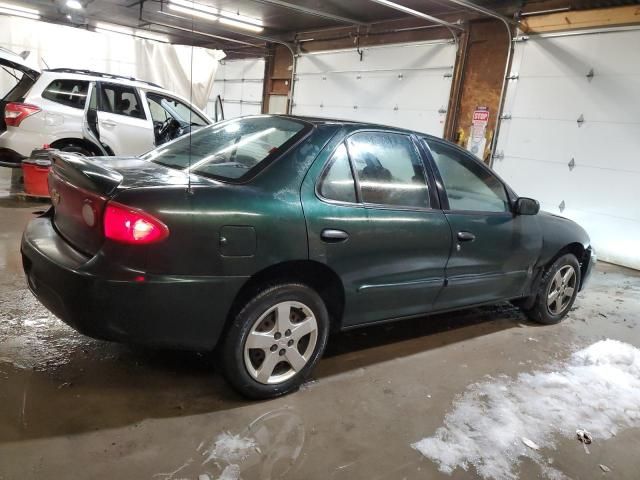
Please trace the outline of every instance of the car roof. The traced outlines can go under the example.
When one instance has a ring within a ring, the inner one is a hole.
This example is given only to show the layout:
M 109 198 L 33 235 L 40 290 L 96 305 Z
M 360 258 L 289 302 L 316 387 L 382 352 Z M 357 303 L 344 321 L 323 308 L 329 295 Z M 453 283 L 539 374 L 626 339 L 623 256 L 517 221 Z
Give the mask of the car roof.
M 432 135 L 422 132 L 415 131 L 398 127 L 373 123 L 363 122 L 332 118 L 328 118 L 293 115 L 276 115 L 282 117 L 289 118 L 313 124 L 315 126 L 323 125 L 342 126 L 349 127 L 355 129 L 368 129 L 366 128 L 382 129 L 395 132 L 409 134 L 430 138 L 437 138 Z
M 69 78 L 77 78 L 88 77 L 99 80 L 104 80 L 113 83 L 132 85 L 133 84 L 146 87 L 152 87 L 164 90 L 164 87 L 154 83 L 132 77 L 80 69 L 66 68 L 57 68 L 53 69 L 46 69 L 42 71 L 60 76 L 69 75 Z

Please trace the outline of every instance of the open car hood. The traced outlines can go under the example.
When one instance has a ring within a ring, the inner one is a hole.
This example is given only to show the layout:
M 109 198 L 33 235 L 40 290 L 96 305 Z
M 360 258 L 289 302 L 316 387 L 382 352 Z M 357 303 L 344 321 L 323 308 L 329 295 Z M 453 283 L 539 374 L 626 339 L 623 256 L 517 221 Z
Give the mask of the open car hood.
M 35 63 L 30 57 L 29 52 L 23 52 L 23 54 L 17 54 L 9 50 L 0 47 L 0 65 L 12 69 L 18 70 L 29 76 L 34 78 L 40 74 L 40 70 Z

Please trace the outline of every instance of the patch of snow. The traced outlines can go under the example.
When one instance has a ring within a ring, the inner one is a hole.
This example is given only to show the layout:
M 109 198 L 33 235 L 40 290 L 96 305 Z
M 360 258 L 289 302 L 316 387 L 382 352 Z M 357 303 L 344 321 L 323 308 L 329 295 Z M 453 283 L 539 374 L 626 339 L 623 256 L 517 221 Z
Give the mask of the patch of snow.
M 236 464 L 232 464 L 226 466 L 222 472 L 218 480 L 239 480 L 241 471 L 240 472 L 240 467 Z
M 523 443 L 525 438 L 540 448 L 555 448 L 557 437 L 575 438 L 577 427 L 589 429 L 595 441 L 608 439 L 621 429 L 640 426 L 640 349 L 615 340 L 603 340 L 573 354 L 566 362 L 558 364 L 551 370 L 520 374 L 516 379 L 504 376 L 473 384 L 454 401 L 454 408 L 445 416 L 444 423 L 433 435 L 411 446 L 438 464 L 440 471 L 451 474 L 457 467 L 467 471 L 472 465 L 483 478 L 515 480 L 518 476 L 517 468 L 522 457 L 527 457 L 539 465 L 543 476 L 552 480 L 567 478 L 562 472 L 550 467 L 536 450 L 529 448 Z
M 220 460 L 229 463 L 237 463 L 249 456 L 256 446 L 255 440 L 251 438 L 234 435 L 226 432 L 219 435 L 210 447 L 210 448 L 204 451 L 203 455 L 206 455 L 206 459 L 203 461 L 203 465 L 211 461 Z

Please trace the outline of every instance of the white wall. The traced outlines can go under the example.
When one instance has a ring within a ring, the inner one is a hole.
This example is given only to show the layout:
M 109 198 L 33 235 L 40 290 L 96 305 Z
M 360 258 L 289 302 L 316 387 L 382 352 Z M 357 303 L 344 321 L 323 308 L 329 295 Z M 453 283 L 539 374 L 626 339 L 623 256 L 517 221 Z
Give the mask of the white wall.
M 191 47 L 165 44 L 121 34 L 92 32 L 82 29 L 8 16 L 0 16 L 0 46 L 18 53 L 25 51 L 31 51 L 30 59 L 41 68 L 58 68 L 63 67 L 93 70 L 106 73 L 135 77 L 156 83 L 186 98 L 193 94 L 193 103 L 204 108 L 209 98 L 218 62 L 224 55 L 222 51 L 199 48 L 193 48 L 194 61 L 193 78 L 191 74 Z M 4 71 L 0 71 L 0 94 L 4 95 L 15 83 L 14 79 Z

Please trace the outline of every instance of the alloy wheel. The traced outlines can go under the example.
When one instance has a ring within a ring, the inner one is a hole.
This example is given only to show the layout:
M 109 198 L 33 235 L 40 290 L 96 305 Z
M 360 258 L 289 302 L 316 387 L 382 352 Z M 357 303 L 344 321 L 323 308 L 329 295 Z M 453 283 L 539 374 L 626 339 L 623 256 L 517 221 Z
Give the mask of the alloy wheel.
M 263 384 L 278 384 L 290 379 L 306 366 L 314 351 L 318 335 L 318 326 L 316 318 L 312 310 L 303 303 L 294 301 L 285 301 L 272 306 L 261 315 L 253 324 L 245 341 L 244 348 L 244 361 L 246 369 L 253 379 Z
M 577 278 L 575 270 L 572 265 L 565 265 L 558 270 L 551 281 L 547 295 L 547 308 L 552 315 L 561 315 L 566 310 L 570 303 L 575 291 Z

